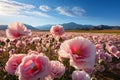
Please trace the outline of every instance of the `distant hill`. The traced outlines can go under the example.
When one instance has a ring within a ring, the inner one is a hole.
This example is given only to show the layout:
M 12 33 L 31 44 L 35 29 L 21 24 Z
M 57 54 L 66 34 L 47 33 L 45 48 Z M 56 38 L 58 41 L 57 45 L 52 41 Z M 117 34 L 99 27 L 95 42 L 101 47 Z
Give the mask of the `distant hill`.
M 59 24 L 63 26 L 65 30 L 103 30 L 114 29 L 118 30 L 119 29 L 120 31 L 120 26 L 116 26 L 102 25 L 95 26 L 93 25 L 85 25 L 79 24 L 72 22 L 69 23 Z M 26 24 L 25 25 L 28 29 L 35 30 L 50 30 L 51 26 L 55 25 L 56 24 L 51 24 L 40 26 L 33 27 L 33 26 Z M 0 25 L 0 30 L 4 30 L 7 29 L 7 25 Z
M 69 23 L 59 24 L 63 26 L 65 30 L 98 30 L 111 29 L 120 29 L 120 26 L 115 26 L 101 25 L 96 26 L 92 25 L 85 25 L 79 24 L 72 22 Z M 38 28 L 40 30 L 50 30 L 50 29 L 52 25 L 50 24 L 48 25 L 39 26 L 35 27 Z
M 114 26 L 102 25 L 97 25 L 99 26 L 94 26 L 90 29 L 95 30 L 106 30 L 111 29 L 115 30 L 120 29 L 120 26 Z
M 30 25 L 26 24 L 24 25 L 28 28 L 27 29 L 35 30 L 39 30 L 38 29 Z
M 28 28 L 27 29 L 35 30 L 39 30 L 38 29 L 30 25 L 26 24 L 24 25 Z M 9 25 L 0 25 L 0 30 L 6 30 L 8 26 Z
M 68 23 L 61 24 L 59 24 L 63 26 L 65 30 L 69 30 L 82 29 L 88 29 L 88 28 L 93 26 L 91 25 L 85 25 L 77 24 L 73 22 Z M 37 26 L 36 27 L 37 29 L 42 30 L 50 30 L 50 28 L 54 25 L 56 24 L 48 24 L 50 25 Z
M 47 24 L 49 25 L 37 26 L 36 27 L 37 29 L 42 30 L 50 30 L 51 26 L 54 26 L 51 24 Z
M 6 27 L 9 25 L 0 25 L 0 30 L 4 30 L 8 28 Z
M 66 30 L 70 30 L 83 29 L 88 29 L 92 27 L 92 25 L 87 25 L 77 24 L 73 22 L 68 23 L 61 24 L 64 28 Z

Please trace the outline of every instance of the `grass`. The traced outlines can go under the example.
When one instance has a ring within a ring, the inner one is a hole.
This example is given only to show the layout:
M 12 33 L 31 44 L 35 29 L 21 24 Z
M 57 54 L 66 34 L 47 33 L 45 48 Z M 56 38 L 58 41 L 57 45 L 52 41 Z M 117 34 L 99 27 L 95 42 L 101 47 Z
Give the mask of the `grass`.
M 120 30 L 66 30 L 66 32 L 73 32 L 86 33 L 106 33 L 115 34 L 119 34 L 120 36 Z

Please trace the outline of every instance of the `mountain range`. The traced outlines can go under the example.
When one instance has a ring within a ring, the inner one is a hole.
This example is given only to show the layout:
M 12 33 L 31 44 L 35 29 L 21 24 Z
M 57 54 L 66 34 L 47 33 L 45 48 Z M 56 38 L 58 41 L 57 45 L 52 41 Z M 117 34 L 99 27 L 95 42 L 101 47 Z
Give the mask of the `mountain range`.
M 91 25 L 85 25 L 77 24 L 73 22 L 68 23 L 61 24 L 59 24 L 63 26 L 65 30 L 70 30 L 83 29 L 89 29 L 89 28 L 93 26 Z M 37 26 L 36 27 L 37 29 L 42 30 L 50 30 L 51 26 L 55 25 L 53 24 L 47 24 L 49 25 Z
M 63 26 L 65 30 L 98 30 L 111 29 L 119 29 L 120 31 L 120 26 L 116 26 L 102 25 L 96 25 L 98 26 L 90 25 L 85 25 L 79 24 L 72 22 L 69 23 L 59 24 Z M 24 25 L 28 28 L 26 29 L 37 30 L 50 30 L 51 26 L 55 25 L 56 24 L 51 24 L 40 26 L 33 27 L 33 26 L 26 24 Z M 4 30 L 8 28 L 6 27 L 9 25 L 0 25 L 0 30 Z
M 116 26 L 102 25 L 95 26 L 93 25 L 85 25 L 79 24 L 72 22 L 69 23 L 59 24 L 63 26 L 65 30 L 98 30 L 111 29 L 120 29 L 120 26 Z M 47 25 L 39 26 L 36 26 L 37 29 L 42 30 L 50 30 L 51 26 L 54 26 L 51 24 Z
M 38 30 L 38 29 L 30 25 L 26 24 L 24 24 L 27 28 L 28 29 L 34 30 Z M 6 30 L 8 26 L 9 25 L 0 25 L 0 30 Z

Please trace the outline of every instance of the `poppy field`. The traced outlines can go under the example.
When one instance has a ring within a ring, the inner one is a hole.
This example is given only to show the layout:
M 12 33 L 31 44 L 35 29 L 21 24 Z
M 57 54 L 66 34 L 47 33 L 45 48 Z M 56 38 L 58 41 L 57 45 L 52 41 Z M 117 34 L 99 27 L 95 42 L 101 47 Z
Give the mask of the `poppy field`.
M 51 26 L 51 27 L 50 31 L 42 32 L 44 31 L 32 31 L 28 29 L 27 29 L 25 25 L 19 22 L 17 22 L 9 25 L 7 29 L 4 31 L 0 31 L 0 80 L 120 80 L 120 35 L 116 34 L 106 33 L 89 33 L 91 32 L 83 33 L 85 32 L 80 33 L 76 32 L 66 32 L 63 27 L 64 26 L 58 25 Z

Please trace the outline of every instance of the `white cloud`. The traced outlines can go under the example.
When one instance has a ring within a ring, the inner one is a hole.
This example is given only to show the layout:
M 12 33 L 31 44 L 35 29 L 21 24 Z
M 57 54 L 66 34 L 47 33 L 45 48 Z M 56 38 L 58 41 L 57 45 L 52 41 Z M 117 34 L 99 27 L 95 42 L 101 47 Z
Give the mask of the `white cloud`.
M 73 7 L 72 10 L 74 14 L 75 15 L 81 17 L 83 16 L 86 11 L 82 8 L 80 7 Z
M 83 17 L 83 16 L 85 12 L 85 10 L 83 8 L 79 7 L 72 7 L 74 8 L 66 7 L 57 7 L 56 9 L 59 13 L 60 14 L 72 17 Z
M 19 16 L 18 15 L 22 16 L 20 15 L 25 16 L 31 16 L 32 15 L 34 17 L 36 15 L 44 17 L 50 17 L 50 16 L 44 13 L 32 10 L 36 7 L 30 4 L 28 4 L 17 2 L 13 0 L 0 0 L 0 15 L 11 16 L 17 16 L 15 15 Z
M 52 9 L 48 6 L 46 5 L 42 5 L 38 8 L 41 10 L 47 12 L 51 10 Z
M 71 14 L 71 13 L 68 8 L 57 7 L 56 10 L 60 12 L 60 14 L 72 17 L 75 15 Z
M 31 15 L 32 13 L 32 15 L 36 15 L 49 18 L 50 17 L 52 17 L 44 13 L 37 11 L 33 11 L 31 12 L 29 11 L 24 12 Z
M 21 10 L 29 10 L 35 8 L 33 5 L 21 3 L 11 0 L 0 0 L 0 15 L 19 15 Z

